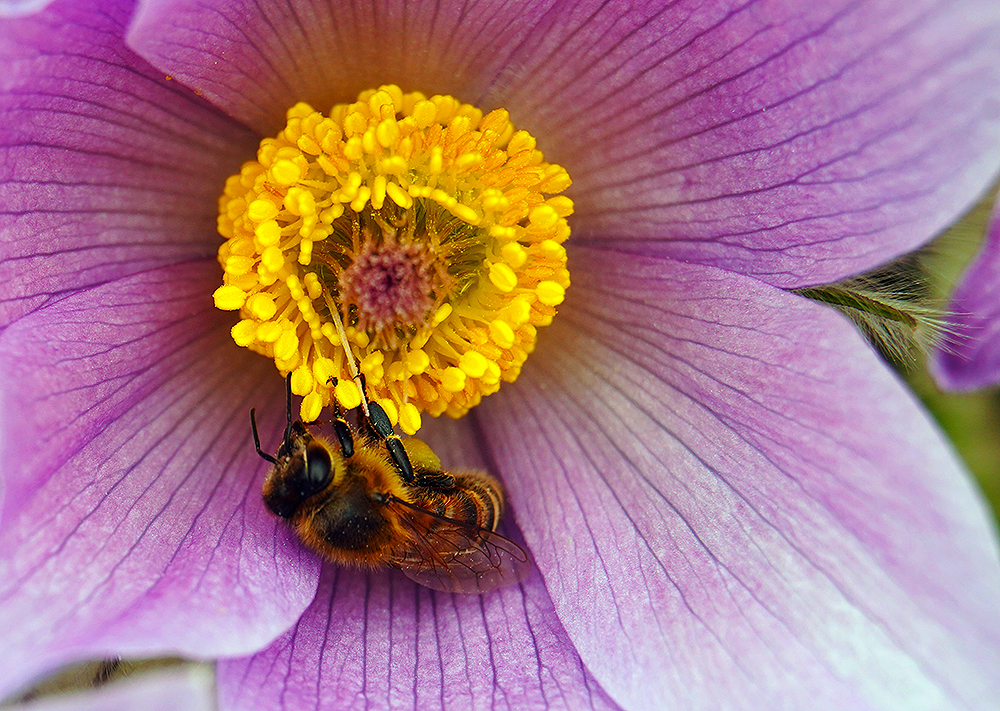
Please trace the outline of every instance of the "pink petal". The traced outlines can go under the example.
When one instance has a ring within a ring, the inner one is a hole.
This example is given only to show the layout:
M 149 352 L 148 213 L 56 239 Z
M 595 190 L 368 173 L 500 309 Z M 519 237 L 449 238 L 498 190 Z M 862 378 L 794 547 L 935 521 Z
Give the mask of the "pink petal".
M 472 5 L 456 0 L 428 3 L 393 0 L 355 3 L 348 8 L 336 3 L 293 0 L 284 4 L 201 3 L 190 0 L 142 0 L 128 35 L 129 45 L 143 57 L 208 98 L 234 118 L 268 136 L 284 127 L 286 109 L 301 100 L 326 111 L 336 103 L 355 100 L 359 91 L 389 82 L 430 94 L 448 91 L 467 100 L 476 98 L 496 75 L 507 71 L 509 58 L 547 9 L 548 2 L 511 3 L 487 0 Z
M 130 3 L 61 2 L 32 17 L 3 21 L 0 31 L 0 145 L 0 281 L 5 284 L 0 309 L 0 326 L 65 293 L 171 263 L 214 255 L 219 241 L 215 226 L 218 200 L 226 176 L 237 171 L 242 160 L 253 155 L 256 141 L 248 132 L 126 48 L 120 37 L 131 10 Z
M 546 155 L 566 165 L 575 182 L 570 192 L 576 203 L 574 241 L 719 266 L 786 288 L 828 282 L 865 270 L 924 243 L 972 205 L 1000 166 L 1000 41 L 1000 5 L 990 0 L 943 3 L 927 0 L 898 3 L 827 0 L 793 3 L 686 0 L 673 3 L 594 3 L 557 13 L 537 28 L 515 59 L 516 77 L 501 77 L 484 102 L 508 107 L 517 122 L 542 134 Z
M 688 0 L 667 4 L 578 3 L 456 6 L 395 0 L 354 4 L 349 13 L 325 2 L 301 0 L 290 5 L 207 5 L 187 0 L 150 0 L 143 5 L 129 34 L 130 45 L 157 66 L 206 95 L 233 116 L 267 134 L 281 126 L 286 108 L 301 99 L 321 108 L 353 98 L 359 90 L 390 81 L 429 93 L 448 92 L 486 108 L 507 107 L 518 125 L 534 132 L 548 157 L 566 165 L 574 180 L 576 240 L 724 267 L 786 288 L 821 283 L 868 269 L 927 241 L 972 203 L 1000 164 L 1000 126 L 995 119 L 1000 93 L 1000 7 L 993 0 L 887 3 L 826 0 L 806 4 Z
M 54 0 L 0 0 L 0 18 L 7 17 L 15 17 L 30 14 L 38 11 L 50 4 Z
M 517 383 L 489 399 L 480 410 L 484 434 L 560 618 L 591 674 L 625 708 L 992 709 L 1000 695 L 1000 569 L 995 534 L 978 495 L 941 436 L 915 402 L 841 316 L 806 300 L 720 269 L 578 249 L 571 264 L 574 282 L 565 304 Z
M 365 573 L 327 565 L 315 601 L 296 626 L 267 649 L 250 658 L 220 662 L 218 673 L 221 711 L 322 708 L 402 711 L 406 709 L 513 709 L 617 709 L 583 666 L 556 617 L 537 573 L 522 584 L 482 596 L 442 594 L 420 587 L 395 572 Z
M 252 653 L 290 626 L 312 600 L 319 572 L 318 562 L 264 508 L 259 493 L 266 466 L 254 452 L 248 420 L 250 406 L 264 407 L 261 432 L 265 445 L 280 440 L 283 412 L 282 382 L 266 359 L 234 346 L 227 332 L 233 316 L 216 311 L 209 296 L 219 277 L 216 263 L 205 261 L 147 272 L 57 301 L 10 326 L 0 337 L 5 512 L 0 531 L 0 628 L 5 632 L 0 658 L 0 695 L 53 666 L 85 656 L 185 654 L 201 658 Z

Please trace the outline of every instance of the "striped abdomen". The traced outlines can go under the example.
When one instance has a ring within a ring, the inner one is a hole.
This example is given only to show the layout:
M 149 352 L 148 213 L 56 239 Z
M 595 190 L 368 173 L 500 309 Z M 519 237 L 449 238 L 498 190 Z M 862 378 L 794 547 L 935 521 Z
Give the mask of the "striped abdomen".
M 504 503 L 501 487 L 495 479 L 484 472 L 467 470 L 453 473 L 455 484 L 454 488 L 443 490 L 423 488 L 415 498 L 413 503 L 430 512 L 458 522 L 470 524 L 489 531 L 494 531 L 502 516 Z

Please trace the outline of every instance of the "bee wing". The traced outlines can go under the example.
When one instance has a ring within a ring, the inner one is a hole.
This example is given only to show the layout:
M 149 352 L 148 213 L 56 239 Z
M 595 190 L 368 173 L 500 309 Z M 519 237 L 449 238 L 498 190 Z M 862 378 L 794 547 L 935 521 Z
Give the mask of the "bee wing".
M 497 533 L 435 514 L 395 497 L 390 497 L 388 505 L 394 508 L 402 524 L 409 532 L 409 544 L 391 563 L 412 580 L 426 587 L 447 592 L 472 593 L 484 593 L 506 585 L 517 583 L 527 575 L 532 565 L 527 552 L 515 542 Z

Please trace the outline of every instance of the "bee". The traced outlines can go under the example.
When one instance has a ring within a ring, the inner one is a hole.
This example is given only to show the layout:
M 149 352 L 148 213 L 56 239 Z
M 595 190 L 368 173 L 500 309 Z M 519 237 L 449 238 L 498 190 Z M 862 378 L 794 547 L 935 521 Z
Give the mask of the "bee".
M 274 514 L 288 521 L 304 544 L 337 564 L 373 569 L 385 566 L 397 568 L 417 583 L 436 590 L 479 594 L 520 580 L 530 567 L 528 556 L 519 545 L 495 532 L 505 505 L 499 481 L 478 470 L 444 471 L 439 458 L 425 442 L 411 437 L 403 441 L 395 435 L 384 409 L 365 395 L 363 379 L 359 379 L 363 406 L 358 408 L 361 428 L 350 426 L 334 402 L 333 438 L 327 439 L 300 420 L 292 420 L 290 377 L 286 382 L 286 429 L 275 456 L 261 450 L 254 409 L 250 414 L 256 453 L 272 465 L 263 485 L 263 501 Z

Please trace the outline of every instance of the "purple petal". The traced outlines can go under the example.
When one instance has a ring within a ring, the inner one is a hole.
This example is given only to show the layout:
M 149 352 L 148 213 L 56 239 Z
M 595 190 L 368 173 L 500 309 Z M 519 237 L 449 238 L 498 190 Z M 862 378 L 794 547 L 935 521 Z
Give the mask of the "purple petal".
M 949 307 L 951 333 L 947 334 L 942 346 L 934 355 L 931 365 L 938 382 L 949 389 L 964 390 L 990 386 L 1000 382 L 1000 202 L 997 203 L 991 225 L 980 253 L 964 275 L 956 289 Z
M 128 35 L 129 46 L 156 66 L 196 90 L 239 121 L 269 136 L 284 126 L 286 109 L 301 100 L 327 111 L 334 103 L 355 100 L 359 91 L 389 82 L 427 93 L 448 92 L 468 100 L 482 93 L 483 82 L 509 70 L 508 59 L 552 3 L 543 0 L 513 4 L 496 0 L 477 2 L 473 8 L 461 0 L 433 2 L 402 2 L 395 0 L 354 3 L 349 9 L 328 1 L 296 0 L 286 3 L 204 3 L 193 0 L 142 0 Z
M 14 17 L 26 15 L 36 12 L 42 9 L 53 2 L 53 0 L 0 0 L 0 18 L 7 17 Z
M 265 446 L 280 439 L 283 415 L 281 381 L 267 360 L 233 345 L 227 331 L 233 317 L 215 310 L 210 297 L 219 267 L 208 260 L 149 272 L 61 299 L 13 324 L 0 338 L 5 514 L 0 531 L 0 628 L 5 632 L 0 658 L 0 695 L 42 671 L 69 660 L 115 653 L 140 656 L 173 653 L 204 657 L 251 653 L 289 627 L 312 600 L 319 573 L 319 563 L 264 509 L 259 492 L 266 465 L 254 452 L 248 420 L 250 406 L 264 408 L 261 431 Z
M 157 66 L 205 94 L 232 115 L 266 133 L 276 130 L 293 101 L 306 100 L 321 108 L 351 98 L 360 89 L 390 81 L 427 92 L 449 92 L 487 108 L 505 106 L 519 125 L 535 133 L 548 157 L 566 165 L 574 179 L 576 239 L 719 266 L 786 287 L 828 282 L 869 268 L 923 243 L 971 204 L 1000 163 L 1000 42 L 1000 7 L 992 0 L 889 3 L 837 1 L 781 3 L 688 0 L 632 6 L 618 3 L 509 7 L 480 2 L 467 12 L 444 4 L 390 1 L 355 4 L 348 13 L 329 3 L 304 0 L 287 5 L 211 5 L 165 1 L 144 3 L 129 34 L 130 45 Z
M 219 240 L 216 230 L 217 202 L 226 176 L 237 171 L 242 160 L 253 155 L 255 141 L 251 135 L 205 102 L 146 63 L 122 44 L 121 33 L 130 13 L 130 2 L 61 2 L 36 15 L 0 24 L 0 162 L 0 280 L 4 285 L 0 326 L 61 294 L 162 265 L 214 254 Z
M 160 671 L 129 679 L 92 691 L 59 695 L 45 698 L 23 705 L 3 707 L 9 711 L 175 711 L 213 711 L 215 703 L 212 675 L 203 667 L 188 667 L 178 670 Z
M 689 0 L 634 8 L 614 3 L 560 17 L 525 43 L 536 56 L 514 58 L 524 72 L 489 95 L 486 104 L 503 103 L 524 126 L 544 130 L 547 155 L 566 165 L 575 182 L 575 240 L 724 267 L 785 288 L 827 282 L 870 268 L 923 243 L 967 208 L 988 183 L 1000 160 L 1000 42 L 1000 6 L 991 0 L 942 3 L 931 0 L 901 3 L 829 1 L 784 3 Z
M 1000 695 L 1000 571 L 996 541 L 981 501 L 936 428 L 842 317 L 804 299 L 725 271 L 666 260 L 617 256 L 581 249 L 573 252 L 574 287 L 517 383 L 489 399 L 480 410 L 484 434 L 561 620 L 586 665 L 610 696 L 625 708 L 993 709 Z
M 617 709 L 582 665 L 554 611 L 537 573 L 519 586 L 505 588 L 483 596 L 441 594 L 416 585 L 395 572 L 368 573 L 327 565 L 315 601 L 293 630 L 279 638 L 271 647 L 250 658 L 219 662 L 218 677 L 221 710 L 333 708 L 402 711 L 406 709 Z

